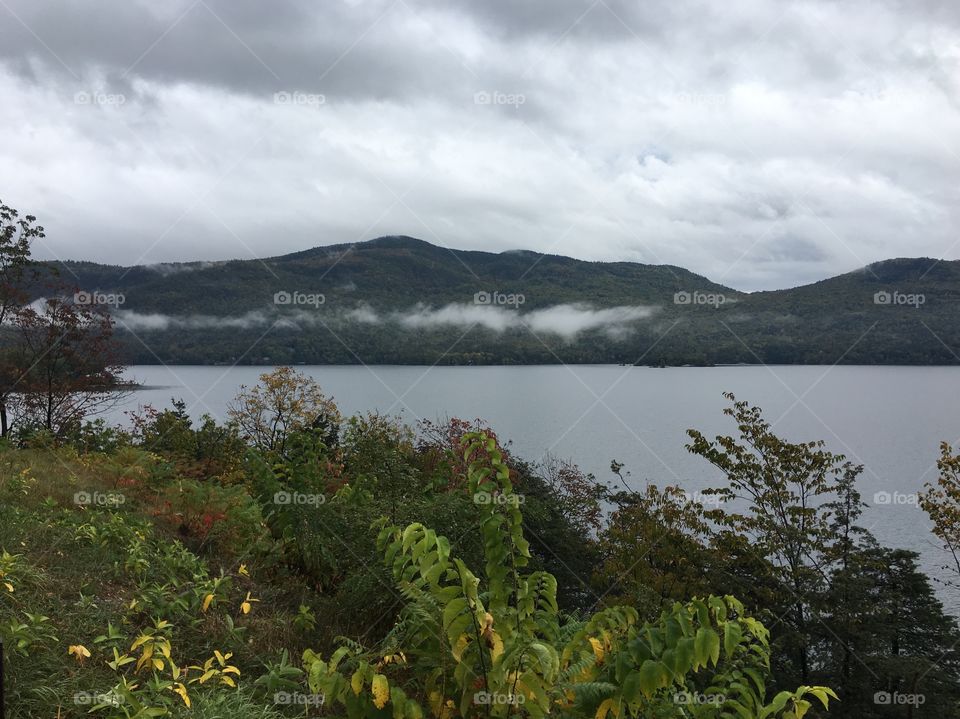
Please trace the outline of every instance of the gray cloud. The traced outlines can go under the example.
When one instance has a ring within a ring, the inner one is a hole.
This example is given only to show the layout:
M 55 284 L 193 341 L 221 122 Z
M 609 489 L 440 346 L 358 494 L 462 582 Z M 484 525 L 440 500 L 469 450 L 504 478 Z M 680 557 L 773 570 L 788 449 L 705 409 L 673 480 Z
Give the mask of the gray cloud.
M 960 9 L 938 2 L 753 0 L 722 8 L 708 1 L 538 0 L 533 1 L 343 0 L 264 3 L 252 0 L 52 2 L 8 0 L 0 7 L 0 126 L 4 133 L 2 200 L 40 217 L 49 236 L 35 248 L 39 256 L 132 264 L 272 256 L 321 245 L 403 233 L 452 247 L 498 251 L 523 248 L 596 260 L 624 259 L 680 265 L 742 290 L 781 287 L 823 278 L 892 256 L 960 256 L 955 240 L 960 209 Z

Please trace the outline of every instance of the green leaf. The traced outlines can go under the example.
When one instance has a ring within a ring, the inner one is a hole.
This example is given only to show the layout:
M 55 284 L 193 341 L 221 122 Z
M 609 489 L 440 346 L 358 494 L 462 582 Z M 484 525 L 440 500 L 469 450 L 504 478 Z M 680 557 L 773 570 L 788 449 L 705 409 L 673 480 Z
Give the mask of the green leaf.
M 724 627 L 724 650 L 728 658 L 732 657 L 742 638 L 742 630 L 738 622 L 734 621 L 728 621 Z

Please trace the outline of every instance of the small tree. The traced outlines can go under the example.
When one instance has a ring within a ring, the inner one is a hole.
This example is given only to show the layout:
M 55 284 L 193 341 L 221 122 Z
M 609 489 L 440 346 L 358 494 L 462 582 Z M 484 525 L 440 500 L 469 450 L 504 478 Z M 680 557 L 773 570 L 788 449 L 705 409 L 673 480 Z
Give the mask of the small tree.
M 45 300 L 41 311 L 28 307 L 19 308 L 14 318 L 19 340 L 14 352 L 21 374 L 12 389 L 17 393 L 21 423 L 27 426 L 40 427 L 60 436 L 76 428 L 85 417 L 104 412 L 115 406 L 124 397 L 119 385 L 123 369 L 116 358 L 112 335 L 112 321 L 109 316 L 88 307 L 78 306 L 56 298 Z
M 329 446 L 337 443 L 341 417 L 340 413 L 332 398 L 328 398 L 315 380 L 287 366 L 276 368 L 273 372 L 261 374 L 258 385 L 251 388 L 241 385 L 240 392 L 228 409 L 228 416 L 236 424 L 246 440 L 262 451 L 283 453 L 288 438 L 293 432 L 310 429 L 315 430 Z
M 744 513 L 713 511 L 707 514 L 722 524 L 749 537 L 756 552 L 770 561 L 776 572 L 776 579 L 789 589 L 791 609 L 785 619 L 796 633 L 796 650 L 800 676 L 805 682 L 810 672 L 809 639 L 810 599 L 821 592 L 827 580 L 828 551 L 834 536 L 830 509 L 823 506 L 837 493 L 843 477 L 852 482 L 861 469 L 845 462 L 845 457 L 824 450 L 822 441 L 791 443 L 774 434 L 759 408 L 737 400 L 732 393 L 724 393 L 733 405 L 723 411 L 736 421 L 740 439 L 720 435 L 710 442 L 698 430 L 687 430 L 692 441 L 687 445 L 688 450 L 707 459 L 727 476 L 729 486 L 706 491 L 724 499 L 746 503 L 749 511 Z
M 924 492 L 920 496 L 920 505 L 933 522 L 933 531 L 951 557 L 951 564 L 945 567 L 960 579 L 960 455 L 955 454 L 950 444 L 945 442 L 941 446 L 941 456 L 937 463 L 940 474 L 936 486 L 926 483 Z
M 640 611 L 641 617 L 652 618 L 681 598 L 710 593 L 712 578 L 708 569 L 712 561 L 707 546 L 710 530 L 702 505 L 689 499 L 688 495 L 677 487 L 669 486 L 662 489 L 651 484 L 642 492 L 623 492 L 612 496 L 618 505 L 600 539 L 602 564 L 596 574 L 597 581 L 618 601 L 631 604 Z
M 23 368 L 16 362 L 14 348 L 16 344 L 14 333 L 7 325 L 12 316 L 22 308 L 28 299 L 24 286 L 32 264 L 30 257 L 32 240 L 44 237 L 43 227 L 36 225 L 36 217 L 29 215 L 21 218 L 18 211 L 0 202 L 0 436 L 6 436 L 10 428 L 11 401 L 14 389 L 21 377 Z

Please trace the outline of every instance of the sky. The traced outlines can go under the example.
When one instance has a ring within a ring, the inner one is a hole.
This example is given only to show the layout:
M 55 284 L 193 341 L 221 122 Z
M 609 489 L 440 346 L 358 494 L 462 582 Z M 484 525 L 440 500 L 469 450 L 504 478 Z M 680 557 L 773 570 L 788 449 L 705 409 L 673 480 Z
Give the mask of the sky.
M 642 0 L 163 0 L 0 0 L 0 201 L 38 217 L 48 235 L 34 247 L 37 257 L 131 264 L 273 256 L 314 247 L 404 233 L 445 247 L 498 252 L 520 248 L 599 261 L 624 260 L 684 267 L 746 292 L 801 285 L 892 257 L 960 257 L 960 2 L 924 0 Z

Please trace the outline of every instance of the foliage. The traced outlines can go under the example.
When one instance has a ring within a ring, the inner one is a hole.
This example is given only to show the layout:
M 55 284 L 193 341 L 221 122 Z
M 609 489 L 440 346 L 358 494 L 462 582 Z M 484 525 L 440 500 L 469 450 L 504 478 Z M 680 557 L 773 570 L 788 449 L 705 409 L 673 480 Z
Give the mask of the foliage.
M 809 627 L 811 611 L 815 610 L 805 598 L 821 588 L 826 578 L 825 563 L 831 536 L 831 514 L 821 506 L 838 488 L 845 477 L 851 482 L 862 469 L 845 462 L 845 457 L 824 450 L 822 441 L 792 443 L 775 435 L 757 407 L 753 407 L 726 393 L 733 406 L 723 411 L 736 422 L 740 439 L 722 435 L 710 442 L 698 430 L 689 430 L 688 450 L 705 458 L 724 473 L 729 485 L 704 492 L 724 500 L 745 502 L 749 509 L 746 513 L 718 510 L 708 512 L 706 516 L 737 533 L 746 535 L 757 554 L 770 562 L 772 577 L 788 593 L 790 610 L 785 617 L 795 632 L 794 645 L 802 681 L 809 678 Z
M 712 561 L 708 546 L 710 527 L 702 505 L 690 501 L 688 495 L 677 487 L 669 486 L 662 489 L 650 483 L 643 492 L 621 493 L 613 496 L 619 507 L 611 515 L 608 526 L 602 536 L 600 548 L 602 563 L 597 571 L 597 581 L 611 596 L 612 600 L 633 605 L 644 618 L 654 618 L 673 603 L 686 597 L 708 594 L 716 588 L 710 583 L 711 571 L 705 571 Z
M 74 304 L 58 298 L 47 298 L 39 311 L 28 305 L 19 309 L 13 319 L 17 334 L 17 342 L 12 352 L 15 363 L 21 370 L 15 382 L 18 422 L 28 428 L 40 427 L 62 437 L 76 431 L 85 418 L 114 407 L 123 394 L 120 388 L 123 369 L 114 353 L 112 321 L 108 315 L 94 307 Z
M 941 443 L 941 455 L 937 463 L 940 474 L 936 486 L 929 484 L 925 485 L 925 491 L 920 497 L 920 505 L 933 522 L 933 532 L 949 553 L 952 560 L 951 570 L 960 578 L 960 454 L 954 452 L 949 443 Z
M 228 411 L 229 418 L 236 423 L 246 440 L 262 452 L 284 452 L 287 438 L 292 432 L 312 428 L 320 431 L 328 445 L 336 444 L 341 416 L 333 400 L 325 396 L 315 381 L 290 367 L 278 367 L 273 372 L 261 374 L 259 385 L 252 388 L 243 387 Z
M 214 550 L 222 556 L 250 556 L 267 532 L 260 506 L 241 485 L 225 486 L 212 482 L 203 482 L 191 479 L 181 479 L 166 488 L 160 496 L 157 516 L 175 527 L 179 535 L 199 551 Z
M 398 623 L 377 652 L 366 652 L 347 641 L 326 660 L 312 650 L 303 654 L 311 688 L 345 708 L 348 717 L 375 716 L 390 703 L 394 717 L 418 719 L 428 711 L 440 719 L 452 716 L 544 716 L 555 708 L 581 715 L 612 716 L 682 716 L 685 707 L 673 695 L 696 692 L 704 681 L 721 695 L 708 715 L 737 712 L 744 716 L 802 716 L 811 706 L 808 696 L 827 704 L 830 689 L 803 687 L 765 702 L 764 678 L 767 668 L 767 631 L 735 599 L 713 597 L 685 605 L 677 603 L 654 624 L 641 625 L 633 608 L 611 606 L 585 621 L 563 621 L 556 604 L 556 580 L 546 572 L 523 573 L 531 555 L 522 531 L 522 517 L 507 467 L 493 439 L 479 434 L 466 436 L 465 456 L 474 458 L 468 469 L 468 491 L 507 497 L 507 501 L 477 505 L 484 546 L 484 591 L 479 577 L 451 553 L 449 540 L 416 522 L 402 529 L 388 524 L 381 529 L 378 543 L 407 603 Z
M 210 415 L 203 415 L 197 428 L 188 414 L 186 403 L 181 400 L 172 400 L 172 408 L 160 411 L 149 405 L 132 414 L 133 438 L 139 445 L 153 452 L 161 454 L 173 462 L 177 475 L 202 480 L 216 480 L 227 483 L 237 481 L 241 476 L 247 448 L 234 427 L 218 425 Z

